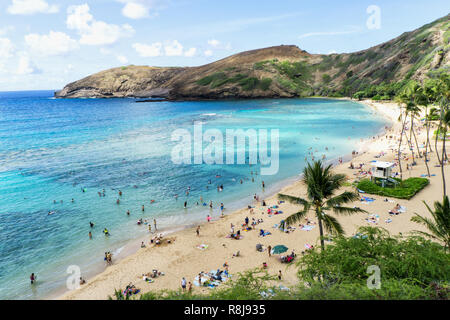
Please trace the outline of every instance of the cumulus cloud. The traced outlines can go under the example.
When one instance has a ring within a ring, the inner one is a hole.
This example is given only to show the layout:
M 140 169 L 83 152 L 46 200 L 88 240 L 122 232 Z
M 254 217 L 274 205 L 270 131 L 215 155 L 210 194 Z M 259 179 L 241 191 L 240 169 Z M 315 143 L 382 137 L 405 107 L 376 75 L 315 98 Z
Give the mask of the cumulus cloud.
M 7 12 L 14 15 L 30 15 L 38 13 L 57 13 L 59 10 L 58 6 L 54 5 L 50 5 L 44 0 L 12 0 L 12 3 L 7 7 Z
M 12 57 L 14 50 L 14 46 L 10 39 L 6 38 L 0 38 L 0 60 L 7 59 L 11 57 Z
M 120 38 L 132 36 L 135 32 L 131 25 L 125 24 L 121 26 L 100 21 L 95 20 L 93 16 L 90 13 L 90 9 L 88 4 L 84 4 L 77 6 L 70 6 L 67 11 L 68 15 L 66 22 L 68 28 L 72 30 L 76 30 L 80 36 L 79 44 L 92 45 L 105 45 L 117 42 Z
M 212 40 L 208 40 L 208 44 L 213 47 L 218 47 L 220 45 L 220 41 L 219 41 L 215 39 L 210 39 Z
M 127 64 L 128 63 L 128 59 L 125 56 L 121 55 L 117 55 L 116 57 L 119 62 L 123 64 Z
M 165 44 L 164 48 L 166 56 L 179 56 L 183 55 L 183 46 L 176 40 L 172 40 L 174 41 L 170 41 Z
M 145 44 L 141 43 L 137 43 L 133 44 L 133 47 L 141 57 L 154 57 L 162 55 L 162 44 L 161 42 L 157 42 L 150 45 Z
M 212 56 L 213 54 L 212 50 L 208 50 L 210 49 L 206 50 L 205 49 L 204 54 L 207 58 L 208 57 Z
M 22 55 L 19 59 L 19 61 L 16 73 L 19 75 L 37 74 L 42 72 L 41 70 L 37 68 L 31 60 L 29 56 L 25 55 Z
M 133 19 L 139 19 L 144 18 L 149 16 L 149 8 L 140 3 L 134 2 L 127 2 L 122 10 L 122 14 L 126 17 Z
M 193 47 L 194 48 L 191 48 L 184 53 L 185 56 L 188 57 L 192 57 L 196 54 L 197 50 L 197 49 Z
M 68 35 L 62 32 L 58 32 L 50 31 L 48 35 L 31 34 L 25 35 L 25 42 L 32 52 L 44 56 L 49 56 L 65 54 L 73 50 L 78 48 L 78 43 Z
M 158 10 L 162 9 L 169 0 L 115 0 L 118 2 L 125 4 L 122 10 L 122 14 L 126 17 L 132 19 L 140 19 L 149 17 L 153 15 L 156 15 Z

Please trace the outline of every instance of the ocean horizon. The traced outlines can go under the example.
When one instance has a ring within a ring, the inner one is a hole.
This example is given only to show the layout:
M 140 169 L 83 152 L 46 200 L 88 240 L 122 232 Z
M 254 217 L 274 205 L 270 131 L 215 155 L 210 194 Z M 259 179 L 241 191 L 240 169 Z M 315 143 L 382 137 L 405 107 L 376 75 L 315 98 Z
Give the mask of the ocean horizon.
M 256 192 L 262 199 L 277 190 L 285 182 L 297 178 L 313 153 L 317 159 L 325 155 L 327 162 L 351 153 L 361 140 L 380 134 L 387 121 L 365 105 L 354 101 L 316 98 L 247 100 L 162 102 L 152 103 L 136 103 L 134 99 L 54 99 L 52 91 L 16 91 L 0 93 L 0 299 L 42 299 L 64 291 L 68 266 L 75 265 L 80 267 L 83 277 L 90 276 L 105 269 L 104 252 L 111 251 L 118 257 L 127 244 L 148 235 L 147 224 L 137 225 L 137 219 L 148 220 L 153 228 L 153 219 L 157 220 L 159 232 L 166 232 L 204 221 L 209 213 L 215 218 L 220 216 L 220 202 L 225 204 L 225 214 L 249 204 Z M 279 129 L 279 169 L 276 175 L 261 176 L 259 164 L 210 165 L 206 164 L 178 165 L 171 162 L 171 152 L 175 144 L 170 135 L 179 128 L 192 131 L 193 123 L 201 123 L 204 129 L 216 129 L 225 133 L 226 129 Z M 33 272 L 38 275 L 39 286 L 30 287 L 28 277 Z M 201 196 L 206 204 L 213 201 L 213 210 L 199 201 Z M 112 235 L 105 237 L 102 232 L 106 227 Z M 89 230 L 94 235 L 91 241 L 88 236 Z M 216 190 L 218 185 L 223 185 L 223 191 Z M 96 225 L 90 229 L 90 220 Z M 267 187 L 262 190 L 262 180 Z

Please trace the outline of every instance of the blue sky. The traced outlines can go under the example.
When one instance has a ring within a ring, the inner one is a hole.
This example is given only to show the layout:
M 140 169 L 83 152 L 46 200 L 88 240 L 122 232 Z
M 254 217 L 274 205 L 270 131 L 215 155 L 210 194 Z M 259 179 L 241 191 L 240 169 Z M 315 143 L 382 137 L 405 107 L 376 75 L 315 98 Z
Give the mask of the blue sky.
M 410 31 L 445 15 L 450 12 L 450 1 L 438 0 L 421 1 L 411 0 L 381 1 L 369 0 L 340 1 L 266 0 L 230 0 L 224 1 L 202 0 L 0 0 L 0 91 L 19 90 L 60 89 L 67 83 L 104 69 L 126 65 L 179 66 L 192 66 L 205 64 L 238 52 L 280 44 L 293 44 L 311 53 L 351 52 L 364 49 L 391 39 L 406 31 Z

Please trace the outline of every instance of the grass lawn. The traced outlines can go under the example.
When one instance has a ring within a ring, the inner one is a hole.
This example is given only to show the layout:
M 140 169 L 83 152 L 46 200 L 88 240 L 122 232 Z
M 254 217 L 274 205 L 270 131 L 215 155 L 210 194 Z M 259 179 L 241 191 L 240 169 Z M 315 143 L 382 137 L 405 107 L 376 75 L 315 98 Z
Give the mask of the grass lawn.
M 363 179 L 357 184 L 357 188 L 369 194 L 373 194 L 382 196 L 398 198 L 403 199 L 410 199 L 417 193 L 429 184 L 429 180 L 426 178 L 413 177 L 402 181 L 397 179 L 400 183 L 395 187 L 381 187 L 380 182 L 375 183 L 368 179 Z

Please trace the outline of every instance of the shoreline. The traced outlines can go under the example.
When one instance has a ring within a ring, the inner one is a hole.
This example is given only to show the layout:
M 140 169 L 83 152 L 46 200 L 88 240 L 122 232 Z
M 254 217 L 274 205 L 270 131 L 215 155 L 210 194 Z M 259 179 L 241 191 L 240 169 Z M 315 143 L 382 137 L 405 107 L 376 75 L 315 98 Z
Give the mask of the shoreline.
M 75 290 L 69 291 L 65 289 L 63 294 L 52 294 L 50 299 L 84 299 L 82 292 L 87 290 L 91 283 L 97 283 L 110 273 L 112 269 L 120 269 L 122 265 L 126 265 L 131 260 L 138 258 L 143 251 L 140 247 L 141 241 L 148 239 L 148 235 L 129 242 L 123 247 L 134 248 L 130 251 L 122 249 L 123 257 L 118 254 L 118 260 L 115 260 L 113 265 L 104 269 L 103 271 L 91 277 L 86 278 L 87 284 Z M 395 111 L 386 112 L 386 106 L 381 108 L 370 101 L 365 100 L 361 101 L 356 101 L 349 99 L 340 98 L 335 100 L 347 100 L 361 103 L 375 112 L 380 112 L 387 123 L 377 136 L 384 135 L 388 122 L 393 126 L 395 123 Z M 297 188 L 301 182 L 299 176 L 296 175 L 279 182 L 280 186 L 275 189 L 265 198 L 267 202 L 273 202 L 279 192 L 288 193 L 290 189 Z M 208 222 L 201 222 L 178 227 L 161 233 L 166 237 L 175 238 L 183 237 L 187 233 L 195 234 L 195 226 L 200 225 L 202 229 L 208 226 Z M 373 139 L 369 137 L 358 142 L 358 155 L 364 154 L 369 150 L 372 144 L 376 143 L 378 139 Z M 211 224 L 230 220 L 248 210 L 247 208 L 241 208 L 231 212 L 224 217 L 215 219 Z M 344 165 L 348 165 L 349 161 L 353 158 L 351 154 L 341 155 L 343 162 L 340 166 Z M 333 168 L 338 163 L 338 159 L 331 159 L 325 163 L 333 163 Z M 108 298 L 104 294 L 101 298 Z M 142 279 L 134 282 L 143 282 Z M 154 283 L 148 285 L 155 287 Z M 95 298 L 100 298 L 97 294 Z M 113 294 L 112 290 L 109 295 Z M 153 268 L 149 267 L 149 271 Z M 149 247 L 144 250 L 149 250 Z M 398 109 L 398 105 L 395 109 Z

